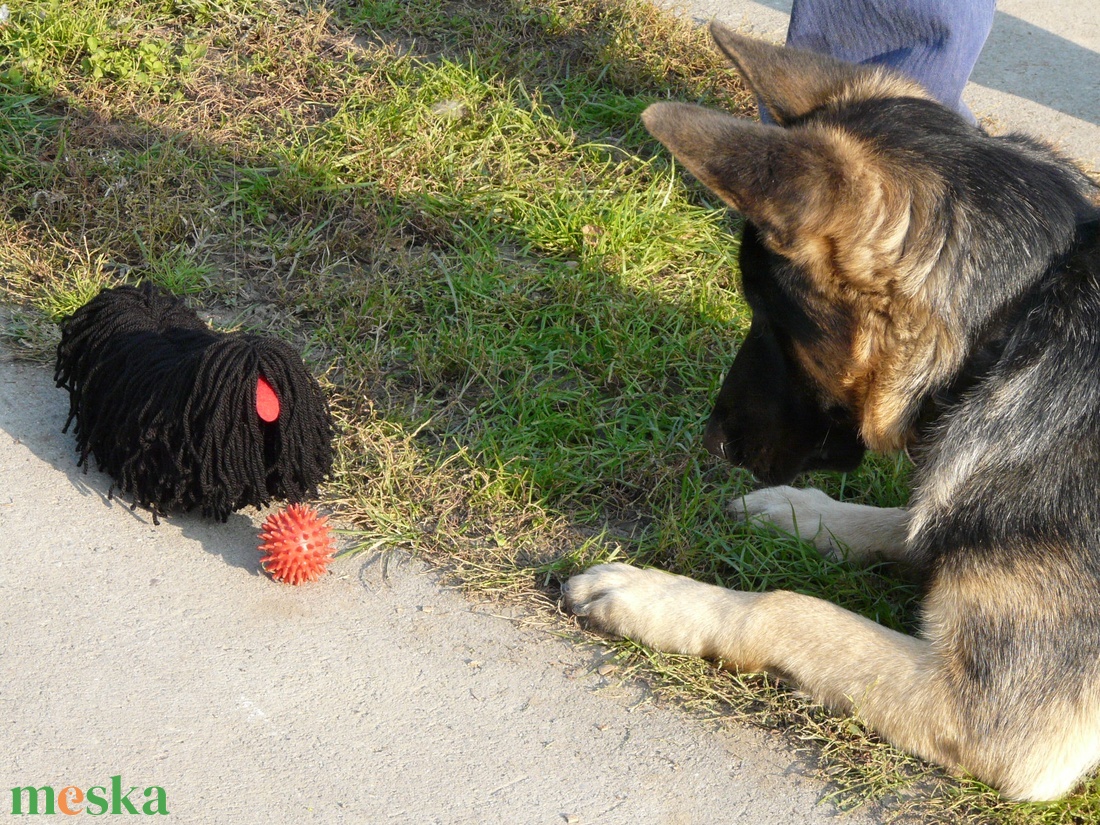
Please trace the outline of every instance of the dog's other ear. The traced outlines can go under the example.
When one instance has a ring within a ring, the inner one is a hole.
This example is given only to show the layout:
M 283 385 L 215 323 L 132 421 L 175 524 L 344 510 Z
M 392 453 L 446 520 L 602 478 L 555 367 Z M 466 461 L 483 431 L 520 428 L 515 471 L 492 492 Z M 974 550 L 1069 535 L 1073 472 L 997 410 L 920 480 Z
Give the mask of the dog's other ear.
M 907 96 L 928 97 L 928 93 L 916 83 L 890 71 L 877 67 L 858 66 L 813 52 L 778 46 L 737 34 L 717 21 L 712 21 L 710 31 L 718 47 L 730 60 L 777 123 L 785 125 L 828 102 L 836 100 Z

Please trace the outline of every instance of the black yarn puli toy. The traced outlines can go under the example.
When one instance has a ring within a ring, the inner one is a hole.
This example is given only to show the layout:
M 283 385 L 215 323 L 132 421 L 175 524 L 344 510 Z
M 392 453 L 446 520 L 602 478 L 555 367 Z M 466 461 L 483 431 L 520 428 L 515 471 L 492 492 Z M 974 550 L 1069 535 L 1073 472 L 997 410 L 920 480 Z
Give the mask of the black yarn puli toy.
M 56 385 L 69 391 L 70 411 L 63 432 L 74 422 L 80 466 L 86 467 L 90 455 L 136 506 L 149 508 L 156 524 L 158 513 L 200 507 L 203 515 L 225 522 L 229 514 L 248 505 L 262 506 L 275 499 L 296 502 L 317 495 L 317 486 L 331 471 L 333 427 L 322 389 L 293 349 L 281 341 L 250 334 L 212 332 L 181 299 L 148 282 L 141 285 L 105 289 L 62 323 L 55 370 Z

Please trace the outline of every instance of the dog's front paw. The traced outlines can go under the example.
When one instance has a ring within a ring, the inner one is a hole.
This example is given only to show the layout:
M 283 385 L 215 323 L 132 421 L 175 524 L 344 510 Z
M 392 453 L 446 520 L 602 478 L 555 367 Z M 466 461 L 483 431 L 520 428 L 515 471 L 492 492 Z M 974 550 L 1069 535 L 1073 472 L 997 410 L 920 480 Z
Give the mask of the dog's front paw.
M 825 556 L 855 564 L 868 564 L 881 559 L 905 562 L 907 555 L 908 514 L 903 508 L 882 508 L 836 501 L 819 490 L 778 486 L 755 491 L 733 501 L 730 507 L 731 514 L 741 519 L 761 523 L 810 543 Z
M 641 569 L 621 563 L 596 566 L 570 579 L 562 589 L 565 606 L 596 629 L 635 640 L 666 652 L 703 656 L 728 657 L 735 648 L 729 639 L 737 636 L 748 602 L 755 597 L 751 594 L 739 593 L 655 569 Z
M 743 520 L 761 523 L 780 531 L 788 533 L 814 545 L 822 554 L 832 557 L 839 556 L 838 544 L 825 522 L 826 511 L 838 504 L 821 491 L 814 489 L 799 489 L 788 486 L 777 486 L 757 490 L 733 501 L 729 508 L 734 516 Z
M 661 578 L 671 578 L 670 574 L 654 570 L 643 570 L 624 563 L 613 563 L 595 566 L 569 579 L 562 589 L 565 606 L 574 614 L 585 619 L 589 625 L 600 630 L 622 636 L 637 638 L 639 628 L 642 624 L 647 602 L 652 603 L 654 588 L 660 586 Z

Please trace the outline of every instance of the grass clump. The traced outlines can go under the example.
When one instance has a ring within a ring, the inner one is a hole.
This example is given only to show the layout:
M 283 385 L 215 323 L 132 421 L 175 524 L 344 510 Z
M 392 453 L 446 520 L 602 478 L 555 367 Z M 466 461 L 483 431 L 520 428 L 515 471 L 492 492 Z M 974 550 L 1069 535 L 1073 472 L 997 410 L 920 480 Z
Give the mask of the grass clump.
M 679 171 L 644 133 L 637 116 L 652 101 L 671 97 L 748 113 L 752 102 L 698 31 L 639 0 L 416 0 L 287 4 L 270 0 L 26 0 L 0 30 L 0 291 L 11 308 L 4 334 L 46 361 L 56 340 L 53 323 L 104 286 L 152 278 L 221 318 L 291 339 L 326 381 L 344 431 L 329 500 L 362 529 L 364 546 L 400 545 L 437 559 L 475 588 L 552 606 L 558 580 L 595 561 L 622 558 L 749 590 L 782 587 L 831 599 L 895 628 L 912 629 L 916 592 L 882 570 L 856 571 L 824 560 L 804 544 L 734 524 L 723 509 L 749 480 L 699 453 L 701 426 L 748 319 L 736 286 L 735 220 Z M 813 745 L 844 803 L 879 797 L 925 820 L 1087 823 L 1100 816 L 1100 786 L 1044 809 L 1002 804 L 982 788 L 948 779 L 765 681 L 621 644 L 622 660 L 692 708 L 789 729 Z M 813 479 L 833 495 L 884 506 L 905 502 L 906 463 L 875 458 L 850 477 Z

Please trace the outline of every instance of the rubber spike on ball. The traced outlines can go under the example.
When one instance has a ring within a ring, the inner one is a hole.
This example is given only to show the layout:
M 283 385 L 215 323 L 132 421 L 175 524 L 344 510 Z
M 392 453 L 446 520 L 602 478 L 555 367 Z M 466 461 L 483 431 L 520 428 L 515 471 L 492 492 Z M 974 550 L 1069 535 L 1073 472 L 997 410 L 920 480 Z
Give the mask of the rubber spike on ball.
M 320 517 L 314 509 L 305 505 L 293 504 L 282 511 L 270 514 L 262 525 L 260 552 L 266 554 L 261 560 L 261 565 L 274 580 L 296 585 L 318 579 L 326 571 L 334 553 L 327 517 Z

